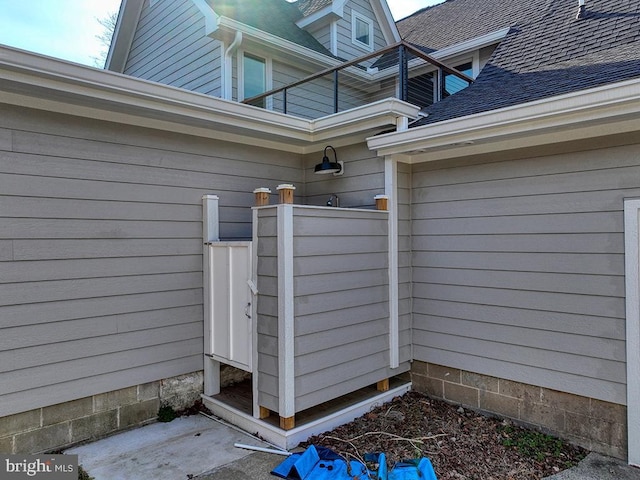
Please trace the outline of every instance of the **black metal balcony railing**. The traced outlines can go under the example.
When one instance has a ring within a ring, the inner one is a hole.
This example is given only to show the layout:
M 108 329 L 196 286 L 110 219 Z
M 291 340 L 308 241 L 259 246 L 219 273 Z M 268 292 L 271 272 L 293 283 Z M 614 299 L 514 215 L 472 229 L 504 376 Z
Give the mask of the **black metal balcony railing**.
M 371 103 L 385 98 L 394 97 L 424 108 L 447 95 L 445 91 L 445 75 L 456 76 L 460 83 L 467 85 L 473 82 L 473 78 L 447 65 L 408 43 L 402 41 L 384 49 L 341 64 L 298 80 L 274 72 L 274 82 L 282 85 L 260 95 L 245 99 L 243 103 L 267 108 L 287 114 L 308 118 L 317 118 Z

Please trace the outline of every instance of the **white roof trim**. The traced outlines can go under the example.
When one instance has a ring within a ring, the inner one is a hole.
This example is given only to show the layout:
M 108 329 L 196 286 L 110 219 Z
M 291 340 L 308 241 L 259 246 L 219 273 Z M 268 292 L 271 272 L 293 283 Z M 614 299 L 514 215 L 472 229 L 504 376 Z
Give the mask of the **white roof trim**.
M 124 71 L 139 20 L 144 4 L 144 0 L 122 0 L 110 47 L 107 56 L 104 69 L 121 73 Z
M 327 22 L 344 17 L 344 7 L 345 1 L 334 1 L 329 5 L 308 16 L 303 18 L 296 22 L 297 26 L 301 28 L 305 28 L 317 23 L 325 21 Z
M 399 42 L 401 39 L 400 35 L 386 0 L 371 0 L 371 5 L 387 43 L 392 44 Z
M 401 39 L 400 35 L 386 0 L 371 0 L 371 6 L 387 43 L 391 44 L 399 42 Z M 297 26 L 301 28 L 306 28 L 317 23 L 328 22 L 340 18 L 344 18 L 344 7 L 347 0 L 334 0 L 331 4 L 316 12 L 296 22 Z
M 211 7 L 205 0 L 191 0 L 194 4 L 200 11 L 203 15 L 205 20 L 205 34 L 208 35 L 214 32 L 217 28 L 218 21 L 219 17 Z
M 312 121 L 123 75 L 72 63 L 7 47 L 0 47 L 0 102 L 19 106 L 144 127 L 299 153 L 320 152 L 329 139 L 337 146 L 361 141 L 378 130 L 395 126 L 398 118 L 408 117 L 415 118 L 419 108 L 392 98 L 358 108 Z
M 265 45 L 274 48 L 289 55 L 293 53 L 313 61 L 318 64 L 331 67 L 341 65 L 342 61 L 282 38 L 263 31 L 259 29 L 242 23 L 228 17 L 220 16 L 218 19 L 218 29 L 225 28 L 233 32 L 240 31 L 248 37 Z
M 640 80 L 635 79 L 504 108 L 418 127 L 402 132 L 386 134 L 367 139 L 369 148 L 376 151 L 378 155 L 404 155 L 403 160 L 413 163 L 448 159 L 464 156 L 585 139 L 614 134 L 640 131 L 640 118 L 637 114 L 640 109 Z
M 477 52 L 482 48 L 499 42 L 504 39 L 511 29 L 511 27 L 507 27 L 502 29 L 452 45 L 443 48 L 430 53 L 429 56 L 438 60 L 445 61 L 461 55 Z M 427 68 L 435 70 L 436 66 L 430 66 L 423 59 L 415 58 L 408 62 L 408 66 L 409 70 L 427 64 Z
M 428 55 L 438 59 L 446 58 L 473 51 L 499 42 L 504 39 L 511 29 L 511 27 L 507 27 L 461 42 L 438 50 Z

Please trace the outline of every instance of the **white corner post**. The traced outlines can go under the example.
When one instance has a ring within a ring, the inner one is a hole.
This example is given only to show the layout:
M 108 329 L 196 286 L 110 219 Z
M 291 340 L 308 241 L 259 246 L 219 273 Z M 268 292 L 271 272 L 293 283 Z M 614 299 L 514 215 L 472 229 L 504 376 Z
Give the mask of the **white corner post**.
M 203 291 L 204 313 L 204 394 L 210 396 L 220 393 L 220 363 L 207 355 L 208 353 L 212 352 L 212 316 L 211 307 L 212 303 L 210 287 L 211 281 L 211 254 L 209 244 L 215 242 L 219 241 L 219 197 L 215 195 L 206 195 L 202 196 L 203 206 Z
M 628 461 L 630 465 L 640 466 L 640 327 L 640 257 L 639 253 L 640 247 L 639 227 L 640 223 L 640 199 L 625 200 L 624 206 L 625 256 L 626 311 L 627 382 L 627 405 Z
M 279 414 L 281 418 L 292 418 L 295 414 L 295 385 L 294 356 L 294 283 L 293 260 L 293 204 L 281 204 L 277 206 L 278 242 L 278 356 L 279 382 Z
M 388 155 L 385 159 L 385 193 L 389 198 L 389 224 L 388 229 L 389 259 L 389 336 L 390 368 L 399 368 L 399 301 L 398 268 L 399 263 L 398 258 L 398 204 L 397 181 L 397 161 Z

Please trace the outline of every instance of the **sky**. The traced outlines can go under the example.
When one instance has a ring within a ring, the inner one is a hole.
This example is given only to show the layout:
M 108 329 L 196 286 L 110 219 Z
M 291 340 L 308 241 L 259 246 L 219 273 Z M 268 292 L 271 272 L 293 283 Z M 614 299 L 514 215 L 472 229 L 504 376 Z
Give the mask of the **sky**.
M 121 0 L 0 0 L 0 44 L 6 45 L 74 62 L 92 66 L 102 66 L 100 59 L 101 53 L 106 50 L 97 37 L 105 30 L 97 20 L 106 18 L 113 12 L 118 11 Z M 388 0 L 388 4 L 395 19 L 399 20 L 424 7 L 438 3 L 444 0 Z

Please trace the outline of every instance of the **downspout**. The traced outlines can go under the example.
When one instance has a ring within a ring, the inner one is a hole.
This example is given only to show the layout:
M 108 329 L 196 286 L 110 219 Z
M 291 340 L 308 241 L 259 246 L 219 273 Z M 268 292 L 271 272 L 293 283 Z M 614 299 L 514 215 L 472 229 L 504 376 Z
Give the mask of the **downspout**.
M 224 63 L 223 67 L 224 69 L 222 77 L 222 99 L 232 100 L 233 90 L 233 56 L 243 41 L 243 35 L 241 31 L 236 31 L 234 40 L 229 47 L 225 50 L 223 62 Z

